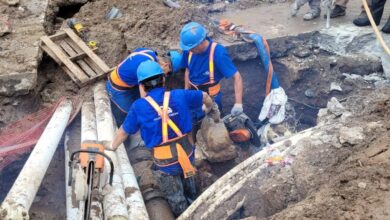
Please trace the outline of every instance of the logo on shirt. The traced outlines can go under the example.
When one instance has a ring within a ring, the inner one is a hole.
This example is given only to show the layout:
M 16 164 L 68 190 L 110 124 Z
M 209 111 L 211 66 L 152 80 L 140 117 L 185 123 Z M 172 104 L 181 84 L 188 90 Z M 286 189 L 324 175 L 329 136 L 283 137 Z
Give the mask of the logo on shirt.
M 209 76 L 211 74 L 209 73 L 211 72 L 207 71 L 202 74 L 205 76 Z
M 175 116 L 179 114 L 178 112 L 173 112 L 173 111 L 169 106 L 167 112 L 168 110 L 168 116 L 171 117 Z M 161 117 L 159 116 L 153 119 L 156 120 L 154 121 L 161 120 Z M 163 106 L 160 106 L 160 109 L 163 110 Z
M 170 115 L 173 111 L 168 105 L 168 115 Z M 163 106 L 160 106 L 161 110 L 163 110 Z

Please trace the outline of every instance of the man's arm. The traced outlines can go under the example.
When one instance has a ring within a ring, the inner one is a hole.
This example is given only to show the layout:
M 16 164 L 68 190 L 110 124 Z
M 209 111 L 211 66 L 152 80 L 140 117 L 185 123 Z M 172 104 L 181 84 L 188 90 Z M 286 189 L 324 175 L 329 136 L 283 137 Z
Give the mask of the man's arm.
M 212 99 L 211 98 L 206 92 L 202 92 L 203 94 L 203 99 L 202 101 L 205 107 L 204 111 L 207 113 L 211 110 L 213 103 Z
M 243 84 L 241 74 L 237 71 L 233 76 L 234 81 L 235 99 L 235 103 L 238 104 L 242 104 L 243 88 Z
M 117 131 L 113 140 L 111 144 L 111 149 L 109 150 L 113 150 L 115 151 L 119 146 L 121 144 L 125 141 L 128 136 L 128 135 L 125 131 L 122 126 L 117 130 Z
M 185 82 L 184 88 L 186 89 L 190 89 L 189 78 L 189 70 L 187 67 L 185 70 L 184 84 Z

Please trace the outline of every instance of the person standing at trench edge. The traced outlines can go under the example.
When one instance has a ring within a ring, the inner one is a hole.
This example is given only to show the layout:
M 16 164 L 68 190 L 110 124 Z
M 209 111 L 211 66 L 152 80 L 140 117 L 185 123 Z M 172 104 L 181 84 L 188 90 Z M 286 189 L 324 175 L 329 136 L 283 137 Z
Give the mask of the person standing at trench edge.
M 128 56 L 108 75 L 108 79 L 106 83 L 106 89 L 110 98 L 112 109 L 117 125 L 120 126 L 123 122 L 133 102 L 140 97 L 138 86 L 137 71 L 138 66 L 143 62 L 147 60 L 150 60 L 158 62 L 164 70 L 165 74 L 169 74 L 171 72 L 177 72 L 180 68 L 182 55 L 176 51 L 167 52 L 170 58 L 170 62 L 165 62 L 162 57 L 158 56 L 156 51 L 146 48 L 138 48 Z
M 129 134 L 134 134 L 140 129 L 142 138 L 147 148 L 151 149 L 155 164 L 157 168 L 156 174 L 160 189 L 164 194 L 172 210 L 176 216 L 180 215 L 196 197 L 196 191 L 194 177 L 196 170 L 193 164 L 195 155 L 194 154 L 195 147 L 188 135 L 192 129 L 191 115 L 190 110 L 200 108 L 207 112 L 212 108 L 212 100 L 205 92 L 199 91 L 193 91 L 178 89 L 170 91 L 166 91 L 164 87 L 165 80 L 163 70 L 157 62 L 149 60 L 140 64 L 137 70 L 137 74 L 140 93 L 143 98 L 136 100 L 132 105 L 126 117 L 124 122 L 117 132 L 109 150 L 116 150 L 119 145 L 127 138 Z
M 226 49 L 221 45 L 213 42 L 211 38 L 207 37 L 207 31 L 203 26 L 196 22 L 191 22 L 183 26 L 180 35 L 180 46 L 183 51 L 182 66 L 186 68 L 185 75 L 185 89 L 194 89 L 206 92 L 210 95 L 218 106 L 219 109 L 222 110 L 222 94 L 220 90 L 220 79 L 233 77 L 234 81 L 235 99 L 235 103 L 231 111 L 232 116 L 243 112 L 242 98 L 243 94 L 243 85 L 241 75 L 233 63 Z M 199 106 L 192 114 L 194 126 L 194 138 L 202 120 L 205 115 Z

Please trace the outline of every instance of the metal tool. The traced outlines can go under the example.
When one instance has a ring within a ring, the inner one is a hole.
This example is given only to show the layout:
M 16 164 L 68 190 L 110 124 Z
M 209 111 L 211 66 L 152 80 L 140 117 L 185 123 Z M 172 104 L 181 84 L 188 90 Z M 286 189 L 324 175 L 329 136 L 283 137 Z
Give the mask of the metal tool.
M 110 165 L 110 169 L 109 184 L 112 185 L 114 170 L 114 166 L 111 158 L 104 153 L 104 146 L 99 142 L 85 142 L 81 144 L 81 149 L 73 152 L 70 157 L 69 166 L 70 168 L 68 185 L 72 187 L 76 202 L 85 201 L 85 207 L 84 220 L 89 220 L 90 218 L 91 206 L 93 198 L 93 195 L 98 195 L 105 183 L 101 181 L 100 175 L 103 171 L 104 167 L 104 158 L 107 159 Z M 75 155 L 79 154 L 78 160 L 75 160 Z M 73 177 L 73 172 L 75 174 Z

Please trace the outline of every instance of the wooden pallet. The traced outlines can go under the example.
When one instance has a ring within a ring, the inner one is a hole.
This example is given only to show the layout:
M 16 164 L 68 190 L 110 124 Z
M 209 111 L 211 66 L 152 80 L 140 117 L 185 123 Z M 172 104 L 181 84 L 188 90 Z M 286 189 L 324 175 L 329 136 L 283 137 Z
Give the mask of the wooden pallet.
M 59 32 L 51 36 L 45 36 L 41 37 L 41 42 L 40 46 L 48 55 L 54 59 L 71 78 L 75 82 L 81 87 L 102 78 L 112 70 L 103 60 L 94 53 L 94 50 L 90 49 L 80 37 L 70 28 L 64 28 Z

